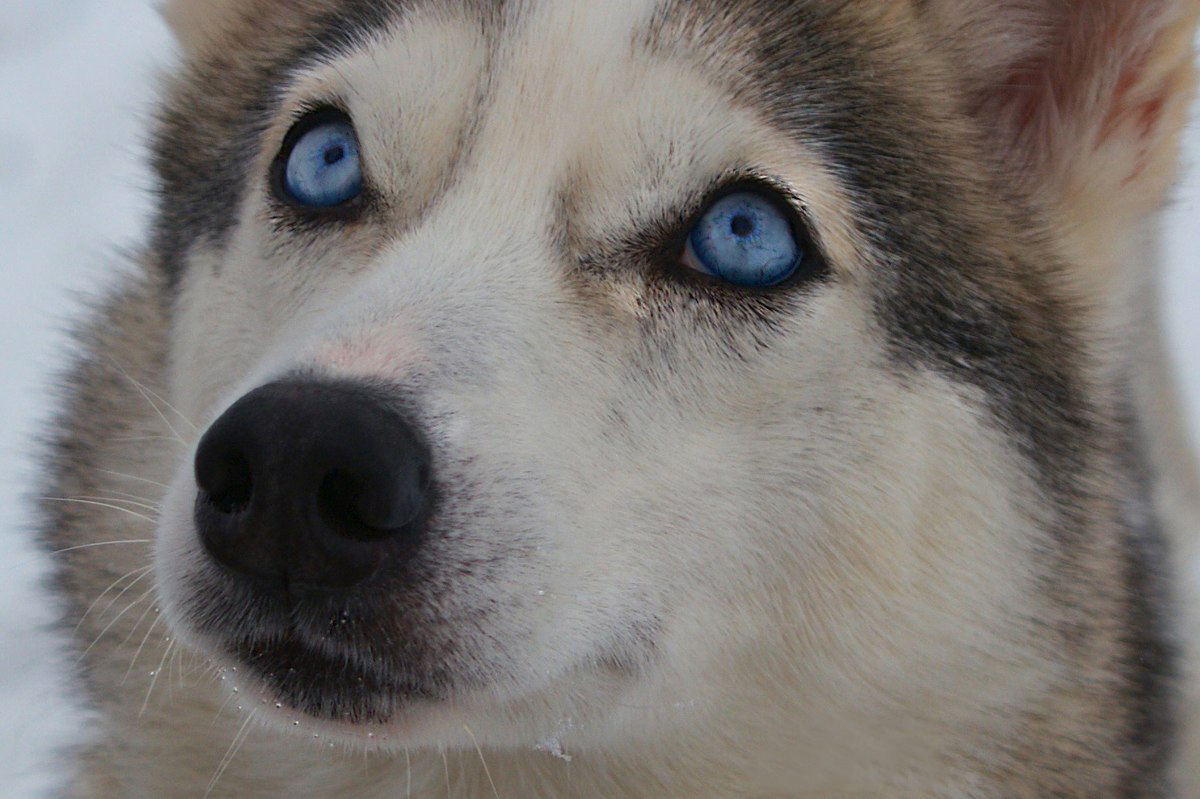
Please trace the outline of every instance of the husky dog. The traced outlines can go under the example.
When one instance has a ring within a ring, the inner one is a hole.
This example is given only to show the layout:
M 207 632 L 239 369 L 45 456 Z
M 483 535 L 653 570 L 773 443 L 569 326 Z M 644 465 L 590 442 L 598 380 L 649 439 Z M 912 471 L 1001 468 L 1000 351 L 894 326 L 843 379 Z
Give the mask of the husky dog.
M 1154 219 L 1171 183 L 1190 96 L 1196 0 L 181 0 L 166 8 L 183 50 L 154 135 L 160 206 L 145 258 L 86 324 L 52 455 L 44 538 L 64 559 L 60 575 L 96 714 L 71 795 L 91 798 L 406 797 L 1173 799 L 1200 796 L 1185 767 L 1200 760 L 1189 710 L 1185 583 L 1179 573 L 1199 494 L 1157 345 Z

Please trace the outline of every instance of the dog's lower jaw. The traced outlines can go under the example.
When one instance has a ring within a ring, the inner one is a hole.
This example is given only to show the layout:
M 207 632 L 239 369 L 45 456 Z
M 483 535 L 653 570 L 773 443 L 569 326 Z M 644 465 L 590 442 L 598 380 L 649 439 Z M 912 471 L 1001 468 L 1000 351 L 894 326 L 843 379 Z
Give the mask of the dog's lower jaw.
M 866 768 L 851 752 L 835 761 L 818 762 L 809 754 L 788 743 L 785 731 L 769 741 L 755 733 L 744 736 L 717 719 L 698 716 L 657 743 L 626 746 L 576 748 L 566 720 L 560 737 L 553 734 L 525 748 L 500 750 L 474 745 L 475 729 L 464 724 L 465 744 L 441 750 L 436 747 L 402 747 L 379 736 L 354 747 L 309 731 L 299 716 L 292 736 L 278 733 L 278 719 L 266 725 L 254 708 L 224 702 L 209 678 L 175 686 L 150 703 L 143 714 L 130 703 L 120 735 L 97 744 L 85 757 L 74 795 L 80 799 L 170 799 L 198 796 L 306 799 L 334 796 L 379 799 L 410 795 L 433 799 L 488 799 L 525 796 L 601 796 L 614 799 L 735 799 L 752 796 L 804 799 L 889 797 L 893 799 L 976 796 L 966 786 L 978 787 L 980 776 L 965 772 L 955 779 L 931 757 L 924 763 L 939 775 L 926 780 L 917 757 L 906 773 L 886 773 Z M 199 728 L 190 723 L 200 713 L 214 721 Z M 721 757 L 712 758 L 714 738 L 724 743 Z
M 543 703 L 533 699 L 517 707 L 440 707 L 436 724 L 374 725 L 336 724 L 314 720 L 255 691 L 243 668 L 216 664 L 188 651 L 148 698 L 142 680 L 131 679 L 109 711 L 92 750 L 85 758 L 76 795 L 82 799 L 171 799 L 197 796 L 308 799 L 331 796 L 483 799 L 524 796 L 593 796 L 617 799 L 743 799 L 747 797 L 937 799 L 1019 795 L 1007 791 L 1001 778 L 980 773 L 978 760 L 956 757 L 955 751 L 985 752 L 994 729 L 955 741 L 951 726 L 937 735 L 916 735 L 885 727 L 855 729 L 854 719 L 805 712 L 798 691 L 784 697 L 763 695 L 756 705 L 738 697 L 668 695 L 651 685 L 611 702 L 611 715 L 593 718 L 553 712 L 534 724 L 502 731 L 495 719 L 527 713 Z

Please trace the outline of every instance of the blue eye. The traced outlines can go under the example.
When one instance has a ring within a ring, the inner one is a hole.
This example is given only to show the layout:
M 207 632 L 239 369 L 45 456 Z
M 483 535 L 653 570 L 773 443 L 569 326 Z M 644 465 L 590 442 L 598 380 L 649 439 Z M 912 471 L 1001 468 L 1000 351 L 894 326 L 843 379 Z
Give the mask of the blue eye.
M 349 202 L 362 194 L 363 178 L 357 137 L 350 120 L 340 113 L 319 112 L 320 116 L 308 122 L 301 122 L 303 132 L 296 139 L 290 150 L 280 155 L 287 158 L 283 165 L 282 183 L 288 198 L 297 204 L 316 209 L 331 209 Z
M 796 237 L 788 214 L 775 202 L 756 192 L 744 191 L 725 195 L 712 204 L 689 234 L 683 262 L 691 268 L 738 286 L 749 287 L 769 287 L 781 283 L 797 271 L 806 255 Z

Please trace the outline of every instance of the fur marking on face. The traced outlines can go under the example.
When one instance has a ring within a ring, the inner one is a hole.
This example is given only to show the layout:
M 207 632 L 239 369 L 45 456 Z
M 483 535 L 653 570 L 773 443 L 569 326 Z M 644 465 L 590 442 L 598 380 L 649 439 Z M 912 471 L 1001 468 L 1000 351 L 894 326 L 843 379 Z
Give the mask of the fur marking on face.
M 1174 168 L 1174 142 L 1189 95 L 1191 7 L 1180 0 L 1064 5 L 1046 0 L 912 1 L 534 0 L 180 0 L 169 7 L 185 56 L 167 88 L 154 147 L 160 202 L 145 269 L 87 327 L 50 474 L 56 496 L 128 493 L 127 478 L 162 488 L 153 530 L 132 535 L 99 510 L 47 508 L 47 537 L 56 548 L 153 536 L 152 550 L 74 549 L 61 583 L 90 646 L 84 655 L 105 731 L 83 758 L 81 796 L 193 796 L 206 779 L 212 796 L 316 796 L 862 797 L 1166 799 L 1183 723 L 1171 582 L 1160 479 L 1187 480 L 1155 457 L 1165 423 L 1140 392 L 1144 372 L 1122 309 L 1139 293 L 1143 232 Z M 163 622 L 84 613 L 107 584 L 143 570 Z M 168 665 L 180 650 L 206 666 L 163 687 L 138 675 L 108 632 Z M 326 744 L 366 751 L 366 765 L 328 756 Z M 136 382 L 129 386 L 104 365 L 116 360 Z

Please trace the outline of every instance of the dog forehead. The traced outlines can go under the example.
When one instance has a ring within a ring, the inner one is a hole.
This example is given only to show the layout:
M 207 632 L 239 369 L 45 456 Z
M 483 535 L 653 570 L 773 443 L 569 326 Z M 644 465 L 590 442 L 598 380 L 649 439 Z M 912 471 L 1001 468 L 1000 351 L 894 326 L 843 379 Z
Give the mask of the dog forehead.
M 471 15 L 447 14 L 442 6 L 412 7 L 380 35 L 329 62 L 319 62 L 294 81 L 283 106 L 300 109 L 317 98 L 341 97 L 372 154 L 376 177 L 395 178 L 397 192 L 412 195 L 414 173 L 438 163 L 448 173 L 460 160 L 468 160 L 504 194 L 532 184 L 541 193 L 563 179 L 574 182 L 592 170 L 623 174 L 609 185 L 617 193 L 654 174 L 670 183 L 668 172 L 690 172 L 692 182 L 720 174 L 730 161 L 756 162 L 745 153 L 771 132 L 754 129 L 755 103 L 732 104 L 728 75 L 704 67 L 705 58 L 683 40 L 690 35 L 671 19 L 669 4 L 658 0 L 624 0 L 603 4 L 534 3 L 488 32 Z M 408 164 L 405 168 L 385 168 L 389 159 Z
M 635 21 L 646 11 L 662 10 L 661 20 L 691 19 L 711 30 L 746 31 L 775 16 L 795 11 L 810 12 L 821 6 L 843 7 L 847 4 L 824 0 L 790 0 L 782 3 L 771 0 L 616 0 L 604 3 L 582 3 L 571 0 L 160 0 L 160 10 L 186 49 L 207 48 L 237 40 L 243 31 L 252 30 L 260 35 L 293 23 L 298 27 L 311 27 L 317 19 L 338 19 L 341 26 L 376 27 L 410 12 L 432 9 L 439 13 L 470 14 L 494 24 L 538 14 L 549 8 L 593 18 L 596 12 L 608 17 Z M 866 0 L 853 4 L 858 12 L 870 17 L 893 17 L 905 14 L 911 4 Z
M 628 0 L 603 4 L 539 0 L 251 0 L 239 3 L 196 0 L 182 25 L 201 25 L 206 44 L 187 47 L 183 66 L 170 84 L 155 141 L 155 163 L 163 191 L 155 243 L 161 267 L 174 279 L 181 274 L 190 245 L 200 241 L 222 248 L 232 228 L 267 124 L 281 113 L 281 101 L 299 74 L 371 50 L 387 39 L 403 44 L 406 21 L 454 20 L 475 28 L 490 53 L 485 67 L 487 81 L 502 81 L 514 60 L 493 57 L 531 47 L 517 65 L 551 52 L 559 57 L 541 60 L 542 74 L 526 71 L 535 96 L 549 84 L 581 85 L 612 96 L 639 77 L 601 68 L 627 63 L 632 53 L 643 52 L 664 60 L 685 61 L 705 72 L 705 79 L 738 87 L 741 101 L 748 106 L 787 105 L 810 77 L 847 82 L 856 74 L 851 58 L 826 33 L 838 32 L 837 41 L 854 41 L 855 34 L 829 21 L 828 2 L 765 3 L 759 0 Z M 512 111 L 520 113 L 524 98 L 518 97 Z M 419 23 L 409 30 L 418 37 Z M 607 76 L 615 85 L 602 85 Z

